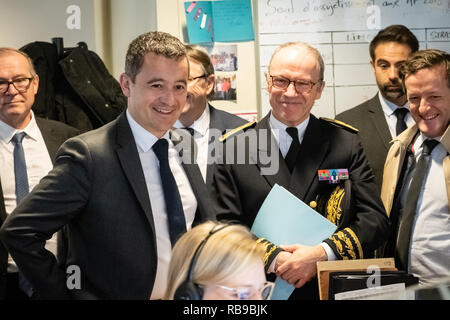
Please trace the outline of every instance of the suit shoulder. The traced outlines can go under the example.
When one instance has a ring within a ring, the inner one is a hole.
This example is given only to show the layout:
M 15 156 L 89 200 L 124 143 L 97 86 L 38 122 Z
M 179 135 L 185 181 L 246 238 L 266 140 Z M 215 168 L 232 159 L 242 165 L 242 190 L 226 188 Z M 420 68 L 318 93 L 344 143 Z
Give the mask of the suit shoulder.
M 254 122 L 248 122 L 229 131 L 220 137 L 220 141 L 222 142 L 231 137 L 232 136 L 233 136 L 240 132 L 244 132 L 247 130 L 256 126 L 256 122 L 252 121 Z
M 217 109 L 211 106 L 210 109 L 212 116 L 215 119 L 220 119 L 220 122 L 226 127 L 222 129 L 228 129 L 235 128 L 242 125 L 247 123 L 248 121 L 232 113 L 223 110 Z
M 76 128 L 69 125 L 63 122 L 54 120 L 37 117 L 36 116 L 36 121 L 40 129 L 42 130 L 43 128 L 57 131 L 58 133 L 62 133 L 68 136 L 74 136 L 80 134 L 80 131 Z
M 377 103 L 378 98 L 377 95 L 372 98 L 357 105 L 338 114 L 335 118 L 338 120 L 351 123 L 359 120 L 361 117 L 365 117 L 367 112 L 371 109 L 373 108 L 374 104 L 378 104 Z
M 320 120 L 324 121 L 336 127 L 344 129 L 349 132 L 354 133 L 358 133 L 359 131 L 358 129 L 346 123 L 339 120 L 332 119 L 323 117 L 321 117 Z

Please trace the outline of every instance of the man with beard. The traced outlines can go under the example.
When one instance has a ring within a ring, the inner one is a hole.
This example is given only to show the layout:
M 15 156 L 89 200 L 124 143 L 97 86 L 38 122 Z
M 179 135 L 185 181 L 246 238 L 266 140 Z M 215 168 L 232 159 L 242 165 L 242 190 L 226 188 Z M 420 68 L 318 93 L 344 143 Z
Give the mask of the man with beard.
M 389 147 L 389 142 L 407 128 L 415 124 L 409 112 L 406 96 L 399 79 L 398 68 L 410 55 L 418 50 L 419 45 L 417 39 L 408 28 L 402 25 L 391 25 L 380 31 L 371 42 L 369 48 L 372 66 L 379 91 L 373 98 L 359 105 L 336 116 L 336 119 L 347 123 L 357 128 L 370 165 L 375 176 L 375 181 L 380 191 L 382 183 L 383 168 Z

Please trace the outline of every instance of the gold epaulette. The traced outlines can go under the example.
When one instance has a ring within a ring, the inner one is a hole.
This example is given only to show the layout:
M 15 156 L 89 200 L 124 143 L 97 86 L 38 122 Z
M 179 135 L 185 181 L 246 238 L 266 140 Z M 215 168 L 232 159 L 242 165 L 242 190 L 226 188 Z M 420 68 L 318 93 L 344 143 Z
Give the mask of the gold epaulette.
M 221 136 L 219 140 L 222 142 L 224 141 L 231 136 L 240 131 L 244 131 L 249 128 L 257 124 L 254 121 L 253 122 L 249 122 L 234 129 L 233 129 L 230 131 Z
M 324 117 L 320 117 L 320 119 L 331 123 L 334 125 L 347 130 L 353 133 L 358 133 L 359 131 L 358 129 L 344 122 L 337 120 Z

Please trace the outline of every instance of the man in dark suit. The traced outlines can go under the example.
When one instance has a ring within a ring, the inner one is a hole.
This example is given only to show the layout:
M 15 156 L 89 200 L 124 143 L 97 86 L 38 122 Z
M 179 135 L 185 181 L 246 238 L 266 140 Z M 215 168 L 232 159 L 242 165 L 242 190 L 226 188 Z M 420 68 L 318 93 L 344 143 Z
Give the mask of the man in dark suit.
M 0 178 L 0 226 L 21 200 L 21 194 L 17 193 L 15 166 L 14 157 L 15 141 L 14 136 L 24 134 L 21 143 L 25 162 L 23 168 L 26 173 L 25 177 L 28 187 L 24 195 L 35 186 L 39 180 L 51 170 L 57 150 L 64 141 L 77 134 L 77 130 L 62 123 L 36 117 L 31 110 L 34 103 L 39 84 L 39 78 L 35 71 L 32 61 L 26 54 L 18 50 L 10 48 L 0 48 Z M 8 259 L 8 252 L 0 242 L 0 299 L 27 299 L 25 292 L 20 287 L 17 267 L 12 259 Z M 49 249 L 56 253 L 56 234 L 48 243 Z
M 83 134 L 64 143 L 57 155 L 54 168 L 7 219 L 0 231 L 0 236 L 16 261 L 19 267 L 33 286 L 36 298 L 53 299 L 75 298 L 82 299 L 160 299 L 166 287 L 167 270 L 172 247 L 179 236 L 192 225 L 210 218 L 208 200 L 203 195 L 207 192 L 197 165 L 188 163 L 191 156 L 184 151 L 184 140 L 178 132 L 171 129 L 186 103 L 188 63 L 184 46 L 178 39 L 166 33 L 150 32 L 137 37 L 129 46 L 126 57 L 125 71 L 120 78 L 121 87 L 128 100 L 128 109 L 115 120 L 99 129 Z M 62 269 L 58 267 L 55 257 L 43 248 L 44 241 L 63 226 L 67 235 L 68 245 L 66 262 Z
M 367 162 L 357 134 L 329 120 L 318 119 L 309 113 L 315 100 L 320 98 L 325 84 L 323 80 L 324 64 L 319 52 L 305 43 L 288 43 L 279 47 L 272 56 L 266 78 L 272 110 L 266 117 L 243 133 L 228 137 L 224 145 L 223 165 L 218 165 L 214 176 L 213 191 L 218 219 L 238 219 L 251 228 L 260 207 L 273 186 L 279 184 L 318 211 L 338 226 L 337 231 L 319 245 L 309 246 L 298 244 L 280 244 L 285 251 L 279 253 L 269 270 L 301 289 L 293 292 L 292 299 L 318 299 L 317 281 L 311 280 L 316 276 L 316 261 L 339 259 L 357 259 L 371 257 L 373 251 L 387 235 L 388 227 L 386 215 L 380 198 L 377 194 L 372 172 Z M 348 169 L 348 178 L 340 176 L 334 185 L 326 181 L 319 181 L 318 172 L 322 169 Z M 283 203 L 278 205 L 283 211 Z M 247 144 L 243 141 L 257 142 Z
M 214 67 L 206 50 L 200 46 L 194 45 L 186 45 L 186 48 L 190 66 L 190 75 L 188 83 L 188 92 L 186 105 L 179 119 L 174 126 L 178 128 L 188 128 L 193 135 L 198 150 L 196 159 L 208 188 L 211 187 L 213 174 L 215 166 L 215 156 L 212 152 L 219 143 L 219 138 L 227 130 L 233 129 L 239 126 L 244 125 L 247 121 L 233 114 L 214 108 L 208 101 L 214 98 L 214 88 L 215 80 Z
M 414 121 L 410 114 L 405 94 L 399 79 L 398 69 L 401 63 L 407 60 L 410 54 L 418 50 L 418 41 L 412 32 L 403 25 L 393 25 L 387 27 L 379 32 L 370 43 L 369 50 L 371 59 L 370 63 L 373 69 L 379 92 L 371 99 L 351 109 L 338 114 L 335 118 L 357 128 L 366 154 L 375 176 L 375 181 L 380 192 L 381 189 L 384 163 L 390 146 L 390 141 L 408 127 L 414 125 Z

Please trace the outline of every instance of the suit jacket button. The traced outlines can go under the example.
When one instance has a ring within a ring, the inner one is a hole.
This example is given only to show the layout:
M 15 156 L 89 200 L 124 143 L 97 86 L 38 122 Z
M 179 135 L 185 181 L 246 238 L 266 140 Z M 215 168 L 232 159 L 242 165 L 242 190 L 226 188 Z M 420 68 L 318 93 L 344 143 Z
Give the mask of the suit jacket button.
M 314 209 L 318 206 L 317 205 L 316 201 L 311 201 L 309 205 L 311 205 L 309 206 Z

